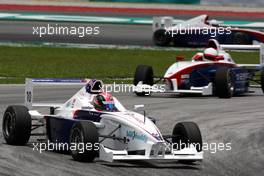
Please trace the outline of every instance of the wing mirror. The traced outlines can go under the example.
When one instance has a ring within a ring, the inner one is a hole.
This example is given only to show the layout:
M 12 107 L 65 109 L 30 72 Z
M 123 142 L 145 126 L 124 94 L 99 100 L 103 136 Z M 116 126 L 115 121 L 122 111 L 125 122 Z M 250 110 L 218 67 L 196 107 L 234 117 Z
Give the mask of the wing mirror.
M 144 108 L 144 105 L 142 104 L 140 105 L 134 105 L 134 110 L 137 111 L 143 111 L 144 118 L 144 122 L 145 124 L 146 116 L 146 112 Z
M 144 105 L 142 104 L 140 105 L 134 105 L 134 110 L 139 111 L 144 111 Z

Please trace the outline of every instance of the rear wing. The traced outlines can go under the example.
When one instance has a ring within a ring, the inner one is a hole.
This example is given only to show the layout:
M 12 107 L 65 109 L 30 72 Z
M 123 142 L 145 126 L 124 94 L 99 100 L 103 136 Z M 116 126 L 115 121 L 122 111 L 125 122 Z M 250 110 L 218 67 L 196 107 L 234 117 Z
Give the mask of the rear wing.
M 259 64 L 262 66 L 264 66 L 264 44 L 262 43 L 258 44 L 260 45 L 220 45 L 222 49 L 227 50 L 256 50 L 258 51 L 259 49 Z
M 25 105 L 30 111 L 32 108 L 33 107 L 58 107 L 62 106 L 60 104 L 48 103 L 35 103 L 34 100 L 34 96 L 33 89 L 34 91 L 34 86 L 45 86 L 64 85 L 78 85 L 83 86 L 90 80 L 88 79 L 60 79 L 54 78 L 56 79 L 44 78 L 38 78 L 40 79 L 32 78 L 26 78 L 25 85 Z

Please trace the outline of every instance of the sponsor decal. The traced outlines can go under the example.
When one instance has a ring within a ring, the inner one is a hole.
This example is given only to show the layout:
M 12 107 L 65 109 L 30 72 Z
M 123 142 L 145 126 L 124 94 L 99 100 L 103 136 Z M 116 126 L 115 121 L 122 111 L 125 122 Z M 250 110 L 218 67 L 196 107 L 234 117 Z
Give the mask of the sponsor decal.
M 96 117 L 101 117 L 99 116 L 103 113 L 98 112 L 88 111 L 89 116 Z
M 73 108 L 76 101 L 75 97 L 74 99 L 67 102 L 66 107 Z
M 66 107 L 70 107 L 71 105 L 71 101 L 68 101 L 66 105 Z
M 137 133 L 136 131 L 127 131 L 126 134 L 127 137 L 132 139 L 133 140 L 140 140 L 146 142 L 147 142 L 148 138 L 146 135 Z
M 247 80 L 248 76 L 248 73 L 238 73 L 240 74 L 236 74 L 236 80 L 239 81 L 243 81 Z
M 71 108 L 73 108 L 76 101 L 76 99 L 73 99 L 73 100 L 71 104 Z

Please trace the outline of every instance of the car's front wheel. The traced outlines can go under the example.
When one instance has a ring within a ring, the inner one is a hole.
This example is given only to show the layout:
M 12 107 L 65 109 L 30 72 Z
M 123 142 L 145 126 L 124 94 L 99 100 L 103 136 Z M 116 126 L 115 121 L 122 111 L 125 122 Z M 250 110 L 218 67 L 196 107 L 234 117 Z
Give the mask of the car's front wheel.
M 80 121 L 76 123 L 75 123 L 72 128 L 70 134 L 70 151 L 73 159 L 80 162 L 93 162 L 99 151 L 99 145 L 98 141 L 99 139 L 99 135 L 96 127 L 93 122 L 89 121 Z
M 174 126 L 172 134 L 172 140 L 173 148 L 179 150 L 183 149 L 187 147 L 190 147 L 191 144 L 196 148 L 197 152 L 201 152 L 202 150 L 202 138 L 200 130 L 197 124 L 193 122 L 180 122 L 182 123 L 178 123 Z M 197 161 L 195 160 L 179 160 L 179 162 L 187 164 L 190 163 Z
M 27 108 L 25 106 L 13 105 L 14 106 L 9 106 L 6 110 L 3 117 L 2 127 L 3 135 L 7 143 L 7 144 L 14 145 L 25 145 L 28 141 L 30 137 L 31 133 L 31 117 L 29 113 Z
M 133 84 L 136 86 L 137 86 L 140 81 L 144 84 L 151 86 L 155 83 L 154 82 L 153 70 L 151 66 L 143 65 L 138 65 L 135 72 Z M 135 92 L 137 96 L 145 96 L 151 94 L 148 92 Z
M 215 94 L 220 98 L 231 98 L 233 95 L 235 91 L 234 75 L 232 71 L 229 68 L 224 67 L 217 69 L 217 70 L 215 74 L 215 79 L 214 83 L 215 89 Z

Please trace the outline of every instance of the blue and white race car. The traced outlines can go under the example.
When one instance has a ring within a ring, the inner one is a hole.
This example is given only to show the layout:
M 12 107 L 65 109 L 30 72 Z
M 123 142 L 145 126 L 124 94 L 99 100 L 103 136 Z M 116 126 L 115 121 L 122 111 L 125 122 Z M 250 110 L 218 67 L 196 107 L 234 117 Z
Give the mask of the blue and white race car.
M 203 160 L 202 141 L 201 133 L 198 126 L 193 122 L 187 122 L 177 123 L 173 129 L 171 135 L 162 135 L 160 131 L 155 124 L 155 120 L 146 116 L 143 109 L 143 105 L 135 105 L 135 110 L 144 112 L 143 114 L 127 110 L 117 99 L 107 92 L 102 92 L 102 81 L 94 80 L 46 79 L 26 79 L 25 106 L 19 105 L 12 105 L 6 108 L 3 118 L 3 135 L 7 144 L 14 145 L 25 145 L 28 143 L 30 136 L 43 135 L 47 137 L 49 143 L 53 143 L 60 147 L 55 150 L 66 150 L 70 152 L 74 160 L 92 162 L 99 154 L 99 160 L 111 162 L 117 160 L 176 160 L 184 162 L 192 162 Z M 50 103 L 46 104 L 33 102 L 33 85 L 55 85 L 81 84 L 84 85 L 75 95 L 63 104 L 56 104 Z M 49 107 L 51 112 L 44 114 L 39 112 L 35 107 Z M 35 132 L 38 129 L 44 133 Z M 81 148 L 80 146 L 86 146 Z
M 262 90 L 264 90 L 264 71 L 263 67 L 264 61 L 264 45 L 220 45 L 215 39 L 210 39 L 207 47 L 203 52 L 195 54 L 190 61 L 182 61 L 183 58 L 178 58 L 178 61 L 174 63 L 169 67 L 164 76 L 155 81 L 152 67 L 145 65 L 139 65 L 136 70 L 134 78 L 134 83 L 135 87 L 134 92 L 139 96 L 149 95 L 154 92 L 158 93 L 187 94 L 215 95 L 221 98 L 230 98 L 234 95 L 242 94 L 250 92 L 249 89 L 252 83 L 254 82 L 261 86 Z M 260 50 L 260 64 L 236 64 L 231 57 L 230 54 L 223 50 L 223 48 L 230 49 L 251 49 Z M 162 80 L 164 84 L 156 84 Z M 260 75 L 255 73 L 260 72 Z
M 249 45 L 255 43 L 264 43 L 264 33 L 260 31 L 254 29 L 264 28 L 263 23 L 258 23 L 251 26 L 247 24 L 243 25 L 238 25 L 224 24 L 220 21 L 214 20 L 209 20 L 208 15 L 201 15 L 185 21 L 179 21 L 179 19 L 175 25 L 173 17 L 154 17 L 153 24 L 153 41 L 155 45 L 160 46 L 174 46 L 195 47 L 200 46 L 204 47 L 209 39 L 214 39 L 218 40 L 220 44 L 242 44 Z

